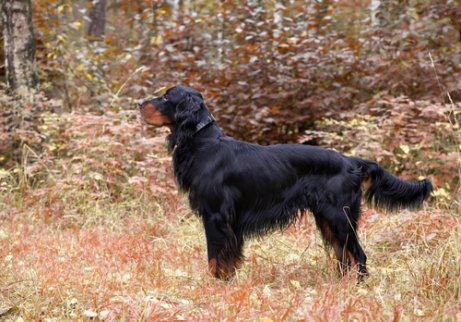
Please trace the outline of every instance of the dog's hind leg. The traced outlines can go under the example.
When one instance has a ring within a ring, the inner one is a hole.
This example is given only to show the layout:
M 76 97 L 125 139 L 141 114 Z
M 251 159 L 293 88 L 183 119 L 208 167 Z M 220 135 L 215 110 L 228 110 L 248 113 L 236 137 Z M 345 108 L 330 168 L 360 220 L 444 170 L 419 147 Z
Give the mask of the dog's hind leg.
M 237 236 L 231 226 L 221 214 L 214 214 L 209 217 L 204 219 L 205 232 L 207 241 L 208 259 L 210 273 L 217 278 L 224 279 L 230 278 L 240 266 L 242 258 L 243 237 Z
M 358 241 L 358 237 L 356 232 L 359 209 L 355 207 L 352 211 L 348 206 L 341 210 L 331 206 L 323 209 L 320 213 L 315 216 L 317 224 L 326 242 L 332 246 L 339 263 L 340 270 L 343 275 L 347 273 L 354 265 L 357 270 L 358 278 L 361 279 L 367 275 L 366 262 L 366 256 Z
M 363 279 L 364 277 L 368 276 L 368 272 L 366 266 L 366 256 L 358 240 L 358 238 L 355 233 L 353 235 L 349 235 L 350 239 L 347 244 L 347 247 L 354 259 L 355 265 L 356 271 L 357 269 L 357 277 L 359 281 Z
M 351 258 L 347 250 L 345 242 L 338 238 L 337 233 L 333 229 L 330 224 L 322 215 L 316 214 L 315 217 L 317 225 L 321 232 L 324 241 L 327 246 L 331 246 L 335 253 L 336 257 L 338 261 L 339 269 L 342 275 L 346 275 L 351 266 Z
M 361 280 L 368 275 L 366 266 L 366 262 L 367 258 L 359 242 L 357 233 L 357 229 L 358 221 L 360 214 L 360 197 L 357 197 L 355 203 L 352 203 L 351 207 L 345 207 L 342 209 L 344 216 L 348 222 L 348 237 L 347 248 L 352 256 L 353 257 L 358 279 Z

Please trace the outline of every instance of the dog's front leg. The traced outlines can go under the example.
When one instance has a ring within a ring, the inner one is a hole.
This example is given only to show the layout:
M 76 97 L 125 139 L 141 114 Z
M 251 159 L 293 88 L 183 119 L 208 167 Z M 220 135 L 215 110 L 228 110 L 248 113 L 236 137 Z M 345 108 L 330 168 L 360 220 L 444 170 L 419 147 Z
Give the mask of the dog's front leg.
M 208 264 L 210 273 L 217 278 L 224 279 L 229 279 L 240 266 L 242 258 L 242 246 L 243 242 L 242 238 L 237 237 L 231 226 L 221 214 L 214 214 L 209 217 L 204 217 L 205 235 L 206 233 L 208 256 Z

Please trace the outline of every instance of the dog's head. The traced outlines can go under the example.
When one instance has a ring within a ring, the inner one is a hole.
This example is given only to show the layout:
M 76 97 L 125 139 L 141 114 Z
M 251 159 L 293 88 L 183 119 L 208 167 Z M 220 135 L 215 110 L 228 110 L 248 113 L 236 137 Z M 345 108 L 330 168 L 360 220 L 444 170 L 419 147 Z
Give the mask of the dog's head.
M 205 108 L 203 97 L 199 92 L 192 88 L 178 85 L 170 88 L 162 95 L 158 97 L 143 99 L 138 102 L 142 118 L 149 125 L 162 126 L 166 125 L 175 128 L 180 121 L 181 114 L 188 113 L 198 112 L 200 109 Z
M 156 126 L 169 126 L 172 132 L 167 138 L 168 148 L 171 152 L 177 146 L 182 145 L 187 146 L 197 133 L 210 124 L 214 123 L 214 119 L 205 104 L 202 96 L 199 92 L 192 88 L 184 86 L 174 86 L 166 91 L 166 93 L 159 97 L 142 99 L 138 103 L 143 120 L 148 124 Z

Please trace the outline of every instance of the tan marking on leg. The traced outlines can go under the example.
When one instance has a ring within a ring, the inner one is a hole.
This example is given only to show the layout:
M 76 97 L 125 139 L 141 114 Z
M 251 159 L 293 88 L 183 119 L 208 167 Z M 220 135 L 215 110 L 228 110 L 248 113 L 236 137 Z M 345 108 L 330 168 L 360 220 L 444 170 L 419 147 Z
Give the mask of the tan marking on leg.
M 216 258 L 213 258 L 209 260 L 208 265 L 209 272 L 215 277 L 219 278 L 219 275 L 217 269 L 217 262 Z

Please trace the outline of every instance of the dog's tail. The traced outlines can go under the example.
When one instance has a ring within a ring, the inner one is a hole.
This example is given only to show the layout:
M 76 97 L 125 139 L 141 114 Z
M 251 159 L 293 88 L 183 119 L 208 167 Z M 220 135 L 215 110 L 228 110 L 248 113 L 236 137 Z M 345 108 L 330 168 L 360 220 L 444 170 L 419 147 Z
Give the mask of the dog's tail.
M 368 187 L 365 193 L 366 202 L 371 206 L 376 206 L 390 210 L 402 208 L 415 208 L 420 207 L 429 196 L 433 189 L 431 181 L 427 179 L 413 182 L 404 180 L 392 174 L 374 162 L 362 159 L 354 158 L 361 167 L 364 181 L 370 180 Z

